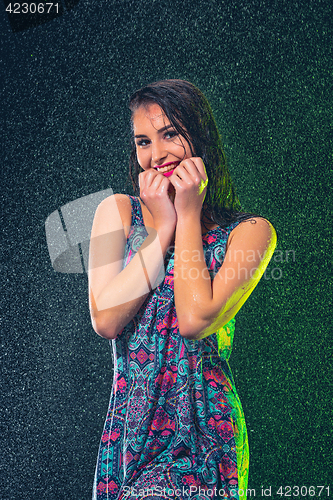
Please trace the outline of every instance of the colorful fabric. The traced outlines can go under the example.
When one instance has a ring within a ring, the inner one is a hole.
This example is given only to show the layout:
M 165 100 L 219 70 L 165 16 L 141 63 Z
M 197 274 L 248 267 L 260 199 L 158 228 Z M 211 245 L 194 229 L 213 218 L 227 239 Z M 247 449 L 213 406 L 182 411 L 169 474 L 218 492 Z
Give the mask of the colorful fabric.
M 215 334 L 199 341 L 185 340 L 179 332 L 174 299 L 173 277 L 174 267 L 174 255 L 172 251 L 165 259 L 165 277 L 162 283 L 150 293 L 134 318 L 111 343 L 114 363 L 114 379 L 110 402 L 99 451 L 94 484 L 93 500 L 135 500 L 139 499 L 200 500 L 232 498 L 242 500 L 246 498 L 248 470 L 248 443 L 244 417 L 228 362 L 232 347 L 235 323 L 234 318 Z M 234 223 L 226 229 L 216 228 L 202 236 L 203 245 L 207 267 L 213 279 L 223 262 L 227 240 L 231 230 L 239 223 Z M 128 264 L 147 235 L 144 225 L 140 203 L 136 197 L 130 197 L 132 206 L 132 227 L 128 236 L 125 253 L 124 267 Z

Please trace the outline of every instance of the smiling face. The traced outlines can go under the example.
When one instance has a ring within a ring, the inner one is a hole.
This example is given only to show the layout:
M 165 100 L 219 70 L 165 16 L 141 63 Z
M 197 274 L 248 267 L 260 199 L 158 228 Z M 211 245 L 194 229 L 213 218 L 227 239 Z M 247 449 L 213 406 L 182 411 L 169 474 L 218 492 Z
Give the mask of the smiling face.
M 182 160 L 193 157 L 189 143 L 174 129 L 161 107 L 157 104 L 152 103 L 145 106 L 141 106 L 133 112 L 133 122 L 134 138 L 136 146 L 137 159 L 139 164 L 144 171 L 150 168 L 158 169 L 164 176 L 170 177 L 177 166 Z

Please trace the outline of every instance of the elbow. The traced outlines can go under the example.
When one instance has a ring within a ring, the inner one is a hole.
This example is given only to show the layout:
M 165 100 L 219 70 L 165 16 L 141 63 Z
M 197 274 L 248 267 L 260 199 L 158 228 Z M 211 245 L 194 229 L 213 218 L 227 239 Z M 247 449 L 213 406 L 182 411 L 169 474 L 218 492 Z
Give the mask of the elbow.
M 214 333 L 221 327 L 221 317 L 218 318 L 220 322 L 217 322 L 216 316 L 210 317 L 207 314 L 205 317 L 201 317 L 192 315 L 188 315 L 178 319 L 179 332 L 182 337 L 188 340 L 192 340 L 196 341 L 201 340 Z M 224 324 L 226 324 L 233 316 L 230 317 L 225 315 L 224 320 L 225 318 Z
M 115 339 L 117 336 L 119 332 L 118 330 L 114 328 L 114 325 L 110 324 L 110 321 L 106 321 L 105 315 L 101 314 L 97 314 L 99 315 L 91 316 L 92 324 L 92 326 L 95 332 L 100 336 L 106 339 L 111 340 Z
M 189 331 L 185 330 L 179 330 L 180 334 L 184 339 L 189 340 L 200 340 L 201 338 L 199 334 L 197 334 L 190 330 Z
M 190 317 L 182 318 L 178 320 L 179 333 L 182 337 L 188 340 L 198 340 L 203 339 L 205 335 L 203 334 L 205 329 L 207 325 L 201 320 L 200 320 L 191 316 Z

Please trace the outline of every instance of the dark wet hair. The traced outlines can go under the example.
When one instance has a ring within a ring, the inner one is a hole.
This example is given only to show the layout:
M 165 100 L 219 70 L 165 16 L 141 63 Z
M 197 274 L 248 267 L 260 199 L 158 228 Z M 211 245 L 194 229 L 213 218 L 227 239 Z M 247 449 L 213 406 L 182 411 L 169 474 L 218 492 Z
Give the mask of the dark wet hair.
M 130 157 L 129 173 L 135 194 L 139 195 L 138 177 L 141 169 L 137 159 L 132 120 L 134 112 L 140 107 L 155 103 L 161 107 L 170 122 L 177 131 L 190 145 L 193 156 L 201 157 L 205 165 L 208 178 L 208 183 L 202 213 L 202 221 L 218 223 L 221 227 L 225 227 L 234 222 L 260 216 L 252 213 L 242 212 L 240 203 L 227 166 L 226 158 L 223 148 L 221 138 L 209 102 L 200 90 L 188 81 L 172 79 L 155 82 L 145 86 L 134 93 L 130 98 L 129 105 L 131 112 L 131 143 L 132 149 Z

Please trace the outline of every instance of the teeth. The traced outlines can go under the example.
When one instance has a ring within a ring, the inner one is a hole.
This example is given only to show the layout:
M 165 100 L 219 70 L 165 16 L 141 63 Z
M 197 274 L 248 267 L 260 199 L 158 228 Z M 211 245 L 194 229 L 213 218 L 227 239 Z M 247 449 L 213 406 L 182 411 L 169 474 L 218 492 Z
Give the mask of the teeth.
M 174 169 L 175 169 L 175 168 L 177 164 L 177 162 L 171 164 L 161 168 L 157 168 L 157 171 L 162 173 L 170 171 Z

